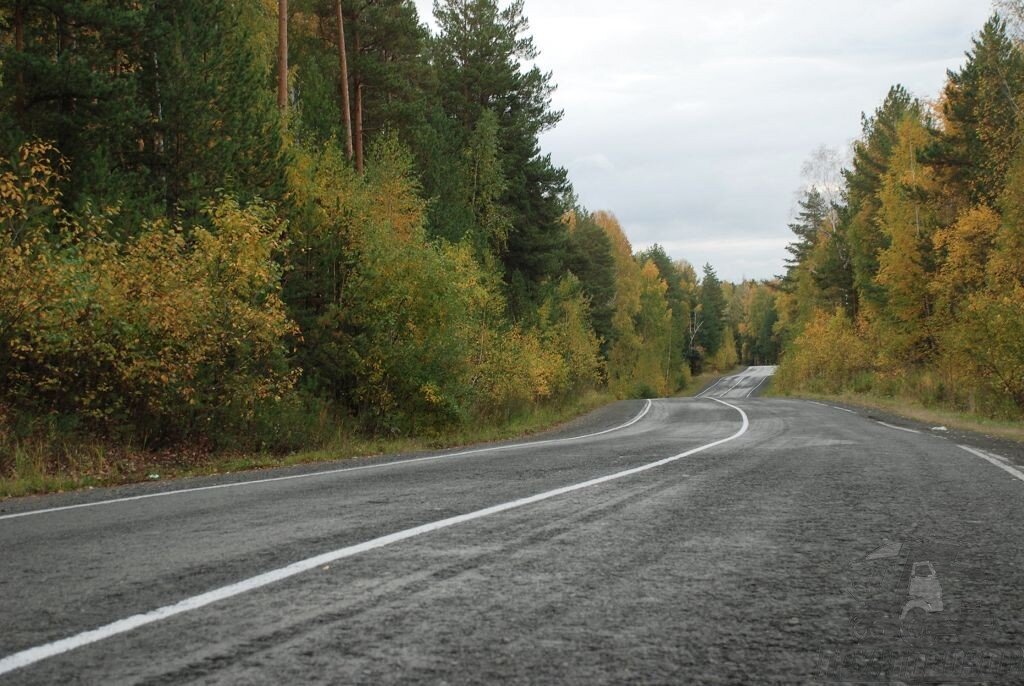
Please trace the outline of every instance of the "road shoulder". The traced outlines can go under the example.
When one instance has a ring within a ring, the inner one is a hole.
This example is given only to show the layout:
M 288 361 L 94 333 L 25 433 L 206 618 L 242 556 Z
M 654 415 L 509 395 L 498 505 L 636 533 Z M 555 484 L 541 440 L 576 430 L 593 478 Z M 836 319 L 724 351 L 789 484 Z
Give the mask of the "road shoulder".
M 854 412 L 870 420 L 895 427 L 899 427 L 942 438 L 958 445 L 964 445 L 1006 458 L 1019 467 L 1024 465 L 1024 439 L 1018 440 L 960 426 L 950 426 L 951 422 L 941 423 L 934 421 L 926 421 L 886 408 L 871 404 L 867 401 L 857 402 L 819 396 L 807 397 L 795 396 L 775 396 L 801 400 L 809 400 Z

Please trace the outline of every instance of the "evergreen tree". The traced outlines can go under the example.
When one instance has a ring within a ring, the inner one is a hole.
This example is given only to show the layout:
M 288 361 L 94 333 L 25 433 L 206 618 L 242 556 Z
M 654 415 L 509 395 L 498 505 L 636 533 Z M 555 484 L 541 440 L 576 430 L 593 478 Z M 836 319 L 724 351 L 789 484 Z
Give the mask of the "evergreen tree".
M 705 264 L 700 289 L 700 302 L 702 325 L 697 337 L 705 352 L 705 357 L 711 357 L 717 353 L 723 342 L 725 326 L 726 303 L 721 284 L 713 267 L 709 264 Z
M 7 125 L 0 127 L 0 154 L 11 157 L 22 143 L 34 137 L 54 142 L 76 172 L 65 189 L 65 199 L 71 204 L 86 196 L 98 197 L 112 202 L 145 192 L 138 182 L 141 160 L 138 142 L 151 115 L 139 95 L 139 73 L 151 63 L 143 39 L 151 5 L 127 0 L 80 0 L 56 3 L 33 0 L 18 0 L 9 11 L 8 23 L 14 40 L 0 42 L 0 111 Z
M 942 105 L 944 135 L 928 151 L 927 158 L 932 164 L 946 171 L 950 182 L 961 196 L 963 205 L 994 204 L 1002 191 L 1010 162 L 1020 142 L 1020 112 L 1018 100 L 1024 91 L 1024 56 L 1007 34 L 1006 22 L 997 15 L 990 18 L 973 42 L 973 49 L 967 53 L 967 61 L 959 72 L 949 72 Z
M 352 85 L 352 108 L 354 153 L 356 168 L 362 171 L 364 164 L 364 151 L 372 138 L 390 129 L 407 145 L 416 149 L 424 135 L 425 114 L 432 106 L 430 101 L 434 88 L 428 58 L 428 31 L 420 21 L 414 2 L 410 0 L 345 0 L 342 4 L 347 35 L 345 41 L 351 57 L 348 61 Z
M 150 108 L 155 120 L 148 161 L 170 209 L 194 213 L 204 198 L 220 190 L 244 199 L 259 196 L 273 200 L 281 195 L 283 172 L 281 121 L 270 84 L 273 80 L 276 15 L 271 16 L 265 5 L 227 0 L 183 0 L 155 4 L 148 29 L 153 37 L 154 48 L 144 80 Z
M 687 329 L 691 311 L 688 295 L 683 286 L 683 276 L 661 245 L 656 244 L 638 255 L 640 262 L 650 262 L 656 266 L 660 277 L 667 285 L 665 296 L 671 313 L 670 350 L 669 368 L 674 387 L 670 390 L 677 390 L 682 387 L 685 380 L 682 375 L 685 363 L 688 344 Z
M 844 223 L 851 256 L 853 285 L 858 299 L 858 305 L 863 304 L 876 308 L 882 305 L 883 291 L 874 281 L 879 269 L 878 255 L 887 245 L 886 238 L 878 224 L 879 198 L 883 177 L 887 171 L 897 136 L 897 128 L 906 116 L 922 116 L 921 104 L 900 85 L 891 88 L 884 101 L 870 117 L 862 114 L 862 137 L 854 143 L 852 167 L 845 171 L 847 209 Z
M 601 341 L 601 350 L 606 359 L 614 339 L 614 328 L 612 324 L 615 300 L 615 264 L 610 240 L 604 230 L 594 222 L 590 214 L 578 209 L 570 226 L 565 268 L 578 278 L 589 301 L 591 322 L 594 330 Z
M 534 67 L 525 70 L 521 62 L 535 59 L 539 54 L 528 31 L 522 0 L 517 0 L 501 10 L 495 0 L 438 0 L 434 12 L 441 31 L 434 44 L 434 59 L 438 72 L 440 102 L 462 141 L 455 149 L 462 150 L 486 109 L 497 115 L 500 158 L 507 182 L 502 202 L 509 209 L 512 220 L 505 251 L 501 255 L 513 310 L 522 315 L 538 297 L 540 283 L 561 273 L 566 239 L 565 227 L 561 220 L 570 190 L 565 170 L 555 166 L 540 150 L 539 135 L 554 126 L 563 116 L 550 107 L 551 76 Z M 429 192 L 444 186 L 437 178 L 425 180 Z
M 795 221 L 789 225 L 790 230 L 796 235 L 797 240 L 787 245 L 786 250 L 792 256 L 785 261 L 787 272 L 783 279 L 784 287 L 793 287 L 797 279 L 796 273 L 808 260 L 818 241 L 819 234 L 832 209 L 818 189 L 813 187 L 806 191 L 798 204 L 800 208 Z

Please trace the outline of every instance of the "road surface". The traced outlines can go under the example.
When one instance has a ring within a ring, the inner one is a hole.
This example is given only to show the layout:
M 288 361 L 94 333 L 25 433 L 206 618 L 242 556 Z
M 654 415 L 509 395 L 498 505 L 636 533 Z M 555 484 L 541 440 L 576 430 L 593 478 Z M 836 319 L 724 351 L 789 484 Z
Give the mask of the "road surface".
M 105 683 L 810 683 L 863 682 L 1020 683 L 1024 678 L 1023 472 L 989 450 L 951 440 L 941 432 L 801 400 L 756 398 L 756 386 L 770 371 L 750 370 L 701 398 L 622 402 L 530 442 L 424 456 L 401 456 L 308 468 L 0 502 L 0 684 Z
M 772 366 L 753 366 L 747 368 L 739 374 L 722 377 L 701 392 L 697 397 L 705 398 L 740 399 L 754 397 L 761 392 L 774 374 L 776 367 Z

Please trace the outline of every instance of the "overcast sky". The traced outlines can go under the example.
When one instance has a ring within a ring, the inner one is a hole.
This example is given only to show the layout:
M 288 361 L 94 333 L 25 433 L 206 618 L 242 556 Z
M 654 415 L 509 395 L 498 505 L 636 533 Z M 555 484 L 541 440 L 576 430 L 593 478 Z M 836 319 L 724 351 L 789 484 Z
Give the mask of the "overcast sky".
M 947 69 L 960 67 L 972 38 L 992 12 L 990 0 L 595 0 L 526 0 L 525 11 L 540 53 L 539 67 L 555 72 L 554 106 L 565 111 L 563 122 L 541 141 L 556 163 L 566 168 L 584 207 L 609 210 L 618 216 L 636 250 L 658 242 L 672 255 L 699 266 L 710 261 L 723 279 L 766 278 L 781 273 L 803 162 L 822 144 L 845 151 L 860 132 L 860 112 L 873 112 L 892 84 L 901 83 L 916 95 L 932 99 L 940 93 Z M 432 0 L 415 0 L 421 14 L 432 27 Z

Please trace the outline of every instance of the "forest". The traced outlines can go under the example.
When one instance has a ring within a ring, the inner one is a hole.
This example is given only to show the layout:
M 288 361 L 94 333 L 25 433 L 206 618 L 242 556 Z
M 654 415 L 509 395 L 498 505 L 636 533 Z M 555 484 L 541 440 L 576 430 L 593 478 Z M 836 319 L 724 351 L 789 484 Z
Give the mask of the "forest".
M 555 76 L 541 70 L 522 1 L 440 0 L 435 6 L 436 33 L 429 30 L 410 0 L 13 0 L 0 13 L 0 475 L 17 475 L 25 455 L 46 452 L 49 471 L 68 469 L 78 445 L 99 443 L 148 450 L 188 444 L 210 450 L 294 451 L 328 445 L 339 428 L 379 436 L 438 435 L 460 426 L 496 423 L 594 391 L 616 398 L 672 395 L 689 387 L 694 374 L 777 357 L 776 290 L 763 283 L 723 284 L 709 264 L 700 272 L 656 246 L 635 252 L 614 214 L 580 207 L 566 171 L 541 149 L 540 140 L 563 116 L 551 104 Z
M 944 89 L 934 101 L 924 100 L 895 85 L 875 111 L 862 117 L 862 135 L 854 142 L 850 163 L 838 172 L 833 165 L 811 164 L 821 170 L 802 196 L 785 276 L 779 282 L 776 332 L 784 350 L 776 384 L 787 392 L 856 393 L 903 399 L 985 417 L 1018 420 L 1024 417 L 1024 153 L 1020 109 L 1024 99 L 1024 60 L 1020 31 L 1024 2 L 1006 2 L 975 36 L 961 68 L 948 73 Z

